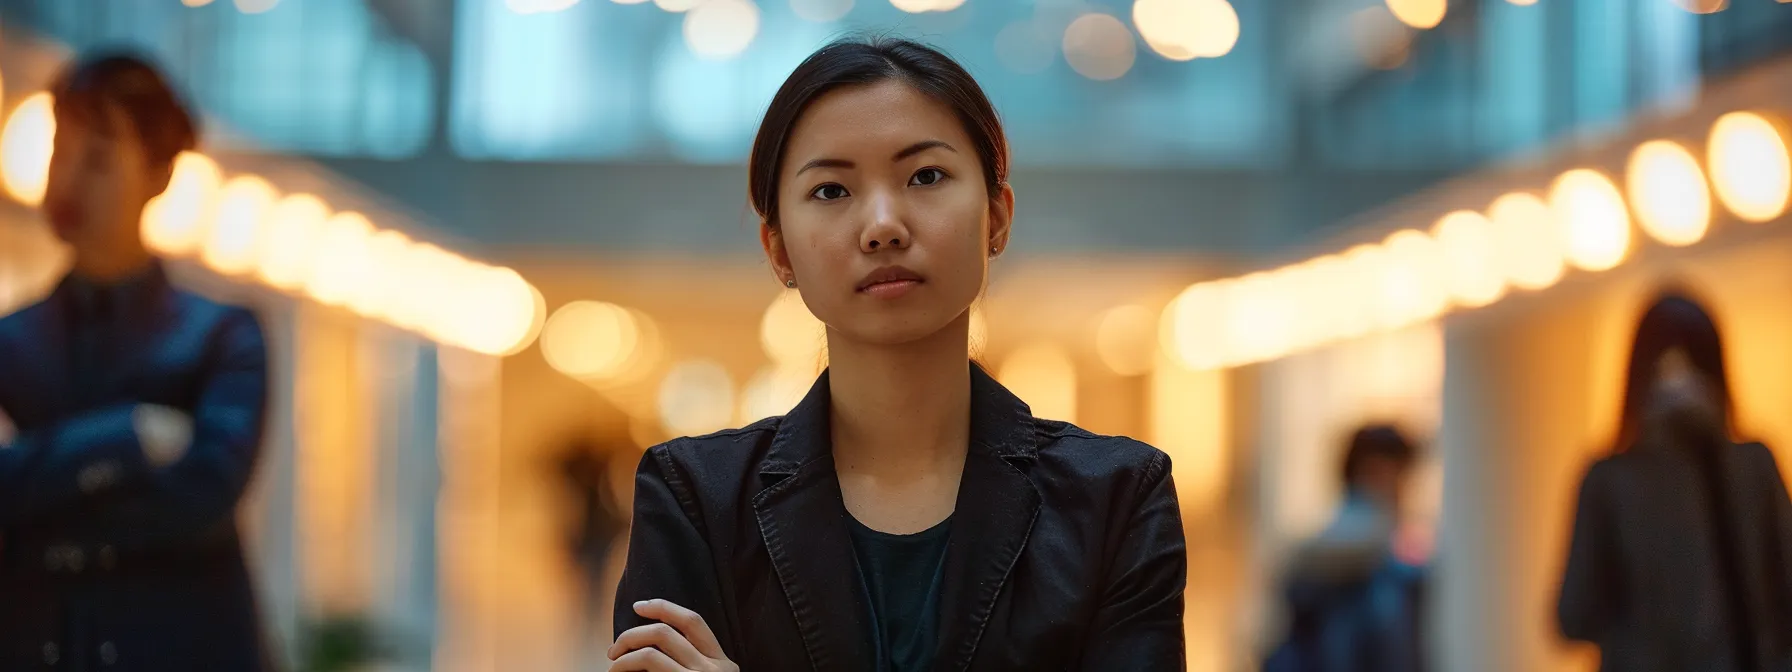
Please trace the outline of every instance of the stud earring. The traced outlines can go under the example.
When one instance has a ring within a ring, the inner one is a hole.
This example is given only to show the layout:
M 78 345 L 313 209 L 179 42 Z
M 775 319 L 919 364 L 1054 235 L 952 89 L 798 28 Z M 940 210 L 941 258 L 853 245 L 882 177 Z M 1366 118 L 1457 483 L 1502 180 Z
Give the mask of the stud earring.
M 796 288 L 797 284 L 794 279 L 786 279 L 784 285 L 788 288 Z

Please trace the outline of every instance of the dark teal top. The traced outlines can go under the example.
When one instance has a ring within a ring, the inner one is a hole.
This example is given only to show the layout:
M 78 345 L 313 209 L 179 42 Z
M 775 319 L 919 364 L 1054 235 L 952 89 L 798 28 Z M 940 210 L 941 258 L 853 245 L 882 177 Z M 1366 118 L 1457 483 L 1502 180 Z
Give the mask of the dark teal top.
M 871 607 L 872 639 L 879 672 L 922 672 L 931 668 L 938 646 L 939 605 L 945 553 L 949 536 L 950 518 L 927 530 L 910 535 L 895 535 L 872 530 L 849 515 L 851 535 L 863 587 Z

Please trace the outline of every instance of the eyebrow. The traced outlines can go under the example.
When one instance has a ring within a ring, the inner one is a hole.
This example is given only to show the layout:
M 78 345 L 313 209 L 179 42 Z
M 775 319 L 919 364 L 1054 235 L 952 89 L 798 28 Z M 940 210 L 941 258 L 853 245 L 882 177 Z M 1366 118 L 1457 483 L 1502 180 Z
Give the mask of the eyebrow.
M 917 142 L 896 152 L 892 157 L 891 162 L 898 162 L 930 149 L 940 148 L 957 153 L 956 148 L 942 140 L 930 139 Z M 855 163 L 849 160 L 834 158 L 818 158 L 805 163 L 795 174 L 799 174 L 814 168 L 838 168 L 849 169 L 855 167 Z

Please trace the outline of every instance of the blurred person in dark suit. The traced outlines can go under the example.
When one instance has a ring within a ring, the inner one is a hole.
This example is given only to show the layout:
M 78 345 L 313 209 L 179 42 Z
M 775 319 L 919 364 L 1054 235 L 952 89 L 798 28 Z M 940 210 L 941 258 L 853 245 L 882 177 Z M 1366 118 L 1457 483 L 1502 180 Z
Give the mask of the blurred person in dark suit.
M 595 440 L 582 439 L 571 442 L 556 455 L 555 467 L 561 484 L 575 500 L 566 539 L 568 553 L 583 582 L 583 607 L 586 626 L 607 631 L 606 617 L 614 584 L 604 580 L 612 549 L 626 532 L 629 522 L 613 486 L 614 463 L 623 450 Z M 641 451 L 631 445 L 627 452 L 638 456 Z
M 1735 442 L 1731 396 L 1719 330 L 1704 308 L 1683 293 L 1669 292 L 1660 297 L 1643 316 L 1635 334 L 1615 453 L 1596 461 L 1583 477 L 1558 608 L 1560 629 L 1568 638 L 1598 644 L 1607 672 L 1750 672 L 1792 669 L 1792 507 L 1773 454 L 1763 444 Z
M 139 223 L 146 204 L 168 186 L 176 155 L 195 146 L 195 121 L 162 75 L 144 61 L 129 55 L 97 55 L 73 63 L 52 86 L 57 127 L 43 208 L 55 234 L 73 249 L 73 267 L 48 298 L 0 321 L 0 410 L 14 427 L 0 449 L 0 670 L 265 670 L 266 666 L 250 579 L 240 547 L 234 511 L 255 466 L 263 431 L 267 385 L 263 333 L 254 314 L 175 289 L 139 237 Z
M 1283 585 L 1289 620 L 1286 642 L 1266 660 L 1265 669 L 1270 672 L 1415 672 L 1422 669 L 1421 612 L 1425 572 L 1400 544 L 1401 507 L 1417 458 L 1417 448 L 1395 426 L 1370 424 L 1352 433 L 1340 471 L 1346 494 L 1332 521 L 1315 537 L 1306 541 L 1296 550 Z

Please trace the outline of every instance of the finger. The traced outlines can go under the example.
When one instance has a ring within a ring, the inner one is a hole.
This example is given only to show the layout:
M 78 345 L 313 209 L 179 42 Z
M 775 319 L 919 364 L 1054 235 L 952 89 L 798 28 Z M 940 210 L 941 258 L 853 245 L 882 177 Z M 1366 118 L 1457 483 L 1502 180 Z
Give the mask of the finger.
M 693 669 L 699 667 L 707 659 L 690 643 L 686 637 L 672 626 L 664 623 L 653 623 L 632 628 L 620 635 L 608 650 L 608 656 L 614 659 L 627 652 L 645 648 L 657 648 L 682 665 Z
M 716 637 L 700 614 L 691 610 L 663 599 L 656 599 L 635 603 L 634 608 L 635 612 L 644 617 L 670 624 L 683 634 L 690 643 L 707 658 L 718 659 L 726 657 Z
M 689 672 L 688 668 L 682 667 L 661 651 L 651 648 L 645 648 L 632 651 L 617 659 L 610 668 L 610 672 Z

